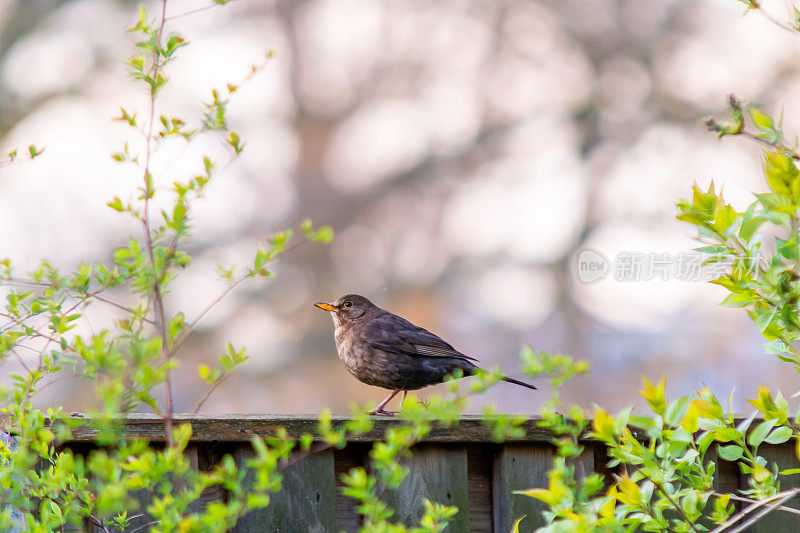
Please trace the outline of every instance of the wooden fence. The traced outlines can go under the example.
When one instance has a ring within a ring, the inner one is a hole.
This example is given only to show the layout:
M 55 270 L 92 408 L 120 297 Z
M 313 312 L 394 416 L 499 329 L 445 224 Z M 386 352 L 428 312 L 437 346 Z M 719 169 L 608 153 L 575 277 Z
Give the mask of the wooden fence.
M 545 504 L 512 491 L 536 487 L 546 487 L 553 457 L 552 436 L 531 421 L 525 424 L 525 437 L 502 443 L 494 442 L 490 429 L 484 426 L 478 417 L 465 417 L 456 427 L 435 427 L 424 441 L 415 446 L 407 463 L 410 473 L 400 488 L 384 495 L 403 523 L 412 524 L 422 514 L 422 497 L 460 508 L 447 532 L 509 532 L 516 518 L 527 515 L 520 527 L 520 531 L 531 531 L 544 524 L 541 514 Z M 368 453 L 374 441 L 381 439 L 387 428 L 396 422 L 389 418 L 379 418 L 371 432 L 354 438 L 343 449 L 329 450 L 305 458 L 284 471 L 283 490 L 273 496 L 267 508 L 249 513 L 235 528 L 235 532 L 317 532 L 356 531 L 360 523 L 354 501 L 341 493 L 341 475 L 356 466 L 370 467 Z M 272 435 L 277 427 L 286 427 L 292 436 L 315 431 L 317 419 L 303 416 L 177 416 L 175 422 L 191 421 L 194 436 L 187 450 L 194 467 L 207 470 L 225 455 L 230 453 L 240 465 L 252 454 L 248 440 L 254 435 Z M 150 416 L 133 415 L 128 421 L 126 435 L 143 438 L 156 442 L 164 440 L 163 421 Z M 598 472 L 611 479 L 603 446 L 587 440 L 577 472 Z M 719 460 L 717 464 L 717 491 L 734 492 L 747 487 L 747 477 L 740 475 L 736 464 Z M 776 511 L 751 530 L 761 532 L 800 531 L 800 515 Z M 785 467 L 797 465 L 793 441 L 763 449 L 764 455 Z M 86 427 L 77 430 L 68 446 L 80 453 L 86 453 L 93 445 L 94 433 Z M 226 498 L 223 490 L 203 494 L 206 501 Z M 800 486 L 800 474 L 794 484 L 783 482 L 782 489 Z

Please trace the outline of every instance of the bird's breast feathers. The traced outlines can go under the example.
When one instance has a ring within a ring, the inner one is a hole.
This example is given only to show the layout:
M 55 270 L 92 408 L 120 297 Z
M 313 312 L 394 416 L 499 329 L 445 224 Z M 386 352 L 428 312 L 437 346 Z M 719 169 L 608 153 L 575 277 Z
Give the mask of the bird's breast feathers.
M 352 329 L 352 325 L 337 324 L 335 331 L 335 340 L 338 354 L 340 359 L 347 360 L 349 355 L 352 351 L 354 340 L 356 336 L 346 334 Z

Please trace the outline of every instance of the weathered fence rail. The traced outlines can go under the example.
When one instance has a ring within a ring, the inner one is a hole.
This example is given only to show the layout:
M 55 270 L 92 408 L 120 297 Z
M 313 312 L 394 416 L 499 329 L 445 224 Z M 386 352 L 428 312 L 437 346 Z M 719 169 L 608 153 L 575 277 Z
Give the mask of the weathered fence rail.
M 541 513 L 545 505 L 529 497 L 513 494 L 515 490 L 548 486 L 547 474 L 553 458 L 552 435 L 536 426 L 535 419 L 525 424 L 525 437 L 501 443 L 494 442 L 491 430 L 483 425 L 478 417 L 465 417 L 456 427 L 435 426 L 429 435 L 413 449 L 413 456 L 408 459 L 410 474 L 399 489 L 385 495 L 404 523 L 413 523 L 422 513 L 422 497 L 458 507 L 460 511 L 447 531 L 454 532 L 509 532 L 516 518 L 526 515 L 520 531 L 530 531 L 544 524 Z M 388 418 L 380 418 L 371 432 L 352 438 L 343 449 L 326 450 L 303 459 L 285 470 L 283 490 L 273 496 L 267 508 L 250 513 L 238 523 L 235 532 L 314 532 L 357 531 L 360 522 L 353 500 L 341 494 L 341 475 L 356 466 L 368 466 L 371 443 L 382 438 L 387 428 L 396 422 Z M 208 469 L 228 453 L 241 465 L 252 455 L 248 439 L 255 435 L 269 436 L 279 427 L 286 427 L 291 436 L 314 431 L 318 419 L 304 416 L 229 415 L 225 416 L 177 416 L 176 422 L 189 421 L 193 428 L 193 437 L 187 451 L 195 468 Z M 156 443 L 164 440 L 163 421 L 151 416 L 133 415 L 126 421 L 126 436 L 147 438 Z M 595 472 L 611 477 L 603 447 L 587 439 L 578 471 Z M 747 487 L 747 480 L 733 463 L 717 461 L 718 491 L 733 492 Z M 800 531 L 800 516 L 783 512 L 774 513 L 751 530 L 761 532 Z M 793 441 L 783 445 L 770 447 L 764 455 L 785 467 L 797 465 Z M 68 446 L 79 453 L 89 453 L 96 435 L 92 429 L 85 427 L 76 430 Z M 223 490 L 203 494 L 206 501 L 226 498 Z M 783 482 L 782 489 L 800 486 L 800 475 L 794 484 Z M 101 531 L 87 523 L 85 529 L 92 532 Z M 142 492 L 142 504 L 148 501 L 148 493 Z

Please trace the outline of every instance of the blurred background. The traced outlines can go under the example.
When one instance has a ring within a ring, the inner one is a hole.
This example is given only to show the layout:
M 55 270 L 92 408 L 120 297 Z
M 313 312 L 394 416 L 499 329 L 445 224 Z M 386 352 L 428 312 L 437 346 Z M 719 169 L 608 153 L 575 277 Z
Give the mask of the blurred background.
M 724 398 L 734 389 L 734 408 L 742 411 L 759 383 L 779 384 L 788 397 L 798 389 L 796 376 L 765 350 L 743 310 L 718 307 L 725 291 L 700 280 L 660 274 L 620 280 L 615 265 L 619 255 L 672 260 L 694 246 L 691 227 L 674 220 L 676 199 L 689 194 L 691 184 L 724 183 L 726 199 L 743 209 L 764 185 L 758 145 L 736 138 L 719 141 L 701 125 L 705 115 L 723 117 L 728 92 L 782 114 L 788 134 L 800 124 L 800 101 L 792 97 L 800 86 L 800 40 L 732 0 L 431 0 L 237 0 L 230 5 L 170 18 L 166 29 L 179 31 L 192 44 L 180 52 L 158 110 L 197 122 L 212 88 L 240 81 L 271 47 L 278 55 L 236 95 L 229 109 L 230 124 L 248 144 L 241 158 L 221 175 L 196 209 L 191 267 L 176 281 L 169 296 L 171 309 L 194 317 L 223 290 L 214 265 L 246 264 L 270 234 L 307 218 L 335 227 L 336 239 L 330 246 L 302 243 L 280 257 L 274 280 L 248 282 L 211 312 L 178 355 L 185 366 L 176 379 L 177 410 L 189 411 L 204 390 L 193 366 L 216 359 L 228 341 L 247 347 L 251 360 L 214 393 L 204 412 L 281 413 L 347 412 L 351 402 L 377 402 L 385 393 L 352 379 L 336 356 L 331 318 L 311 304 L 353 291 L 443 336 L 461 350 L 518 378 L 521 346 L 566 353 L 591 361 L 592 375 L 572 381 L 562 394 L 566 401 L 617 409 L 638 401 L 642 374 L 655 381 L 666 373 L 669 395 L 689 394 L 704 383 Z M 0 255 L 14 258 L 22 271 L 46 257 L 64 270 L 89 261 L 109 261 L 109 251 L 141 228 L 104 205 L 113 195 L 133 195 L 140 174 L 113 162 L 109 154 L 142 141 L 113 119 L 121 106 L 145 116 L 145 87 L 129 80 L 122 59 L 133 54 L 134 37 L 124 31 L 135 22 L 138 2 L 107 0 L 0 0 L 0 145 L 4 152 L 34 144 L 47 148 L 41 157 L 0 168 Z M 170 143 L 156 156 L 156 174 L 164 185 L 197 169 L 204 153 L 224 161 L 222 140 L 213 137 L 190 144 Z M 535 412 L 549 395 L 501 383 L 472 405 L 476 412 L 488 401 L 509 412 Z M 66 379 L 47 388 L 39 401 L 79 409 L 92 401 L 89 388 Z M 580 257 L 606 260 L 607 272 L 590 283 L 577 271 Z M 94 305 L 89 313 L 94 329 L 110 325 L 114 310 Z M 196 0 L 169 0 L 169 17 L 199 8 Z M 763 3 L 777 17 L 788 16 L 788 2 Z M 9 360 L 0 367 L 4 375 L 17 370 Z

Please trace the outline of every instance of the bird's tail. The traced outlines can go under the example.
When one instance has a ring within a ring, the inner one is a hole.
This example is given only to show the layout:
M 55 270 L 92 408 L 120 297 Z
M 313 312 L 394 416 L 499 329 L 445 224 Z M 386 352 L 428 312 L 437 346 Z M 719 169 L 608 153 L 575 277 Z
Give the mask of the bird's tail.
M 530 389 L 537 390 L 537 389 L 538 388 L 533 385 L 514 379 L 512 378 L 504 377 L 500 380 L 504 381 L 522 386 Z

